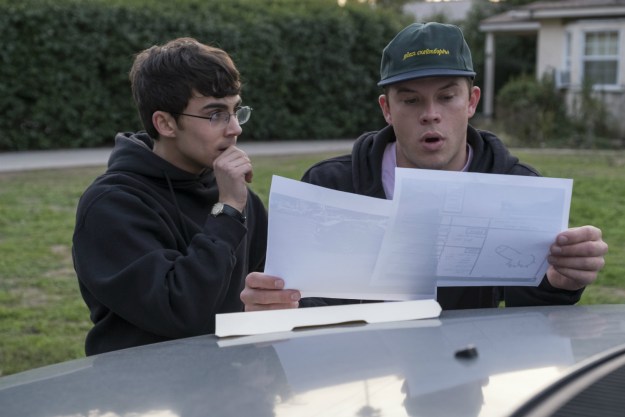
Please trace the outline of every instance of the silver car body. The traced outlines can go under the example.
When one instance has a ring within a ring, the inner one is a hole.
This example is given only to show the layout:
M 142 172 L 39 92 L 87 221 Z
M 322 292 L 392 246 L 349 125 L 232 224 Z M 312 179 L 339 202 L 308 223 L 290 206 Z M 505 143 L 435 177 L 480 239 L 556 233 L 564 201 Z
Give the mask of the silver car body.
M 596 364 L 625 356 L 625 305 L 605 305 L 444 311 L 439 318 L 372 325 L 352 324 L 305 329 L 276 334 L 221 339 L 207 335 L 118 351 L 40 368 L 0 378 L 0 414 L 4 417 L 110 417 L 277 416 L 381 416 L 516 416 L 537 409 L 543 395 L 582 377 Z M 567 401 L 561 400 L 545 415 L 551 415 Z M 595 408 L 595 416 L 613 415 Z

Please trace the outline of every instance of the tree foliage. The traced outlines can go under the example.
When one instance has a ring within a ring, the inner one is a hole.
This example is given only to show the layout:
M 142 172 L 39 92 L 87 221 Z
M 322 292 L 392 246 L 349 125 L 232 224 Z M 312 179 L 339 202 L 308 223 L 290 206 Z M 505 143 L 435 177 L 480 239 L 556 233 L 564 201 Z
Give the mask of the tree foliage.
M 385 124 L 377 105 L 380 54 L 384 46 L 406 23 L 399 14 L 384 10 L 374 10 L 365 4 L 350 4 L 340 8 L 334 0 L 179 0 L 175 2 L 147 0 L 0 0 L 0 39 L 4 40 L 0 54 L 0 128 L 0 150 L 44 149 L 111 145 L 115 132 L 142 129 L 131 98 L 128 74 L 134 55 L 142 49 L 181 36 L 192 36 L 203 42 L 223 48 L 232 55 L 244 79 L 243 100 L 254 109 L 254 113 L 241 138 L 245 140 L 300 139 L 353 137 L 365 130 L 377 129 Z
M 536 36 L 522 36 L 497 33 L 495 37 L 495 94 L 499 91 L 507 82 L 523 74 L 533 73 L 536 60 Z M 479 29 L 480 22 L 487 18 L 535 1 L 536 0 L 508 0 L 494 3 L 488 0 L 475 0 L 473 5 L 466 19 L 458 23 L 462 28 L 472 53 L 474 67 L 477 73 L 476 78 L 476 85 L 484 86 L 485 61 L 485 48 L 486 34 Z

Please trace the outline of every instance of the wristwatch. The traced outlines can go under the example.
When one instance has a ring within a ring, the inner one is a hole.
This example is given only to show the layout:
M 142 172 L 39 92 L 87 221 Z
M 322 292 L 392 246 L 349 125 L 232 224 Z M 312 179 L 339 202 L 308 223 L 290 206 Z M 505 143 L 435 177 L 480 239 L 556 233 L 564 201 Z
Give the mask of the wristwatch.
M 245 223 L 246 217 L 239 211 L 230 205 L 219 202 L 214 204 L 211 210 L 211 214 L 215 217 L 220 216 L 218 215 L 224 214 L 233 218 L 241 222 L 241 223 Z

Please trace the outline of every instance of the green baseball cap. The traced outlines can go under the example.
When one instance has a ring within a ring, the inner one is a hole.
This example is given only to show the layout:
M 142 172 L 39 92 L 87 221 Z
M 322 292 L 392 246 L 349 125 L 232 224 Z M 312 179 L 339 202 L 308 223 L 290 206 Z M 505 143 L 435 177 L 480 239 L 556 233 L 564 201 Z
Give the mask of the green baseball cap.
M 476 74 L 473 69 L 472 59 L 470 50 L 459 27 L 453 25 L 430 22 L 428 23 L 415 23 L 408 26 L 398 33 L 383 51 L 380 71 L 381 79 L 377 86 L 382 86 L 417 78 L 443 76 L 463 76 L 473 78 Z

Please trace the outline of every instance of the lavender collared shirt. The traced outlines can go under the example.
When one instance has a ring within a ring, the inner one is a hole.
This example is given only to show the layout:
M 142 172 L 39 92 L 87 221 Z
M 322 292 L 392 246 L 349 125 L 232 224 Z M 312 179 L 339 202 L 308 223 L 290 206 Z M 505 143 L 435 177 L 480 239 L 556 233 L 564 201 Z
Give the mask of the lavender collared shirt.
M 394 191 L 395 175 L 395 167 L 397 166 L 396 157 L 396 142 L 390 142 L 386 147 L 383 155 L 382 164 L 382 179 L 383 187 L 388 200 L 392 200 Z M 467 143 L 467 151 L 468 155 L 466 163 L 462 169 L 462 171 L 467 171 L 472 160 L 473 154 L 471 146 Z

